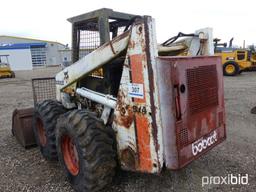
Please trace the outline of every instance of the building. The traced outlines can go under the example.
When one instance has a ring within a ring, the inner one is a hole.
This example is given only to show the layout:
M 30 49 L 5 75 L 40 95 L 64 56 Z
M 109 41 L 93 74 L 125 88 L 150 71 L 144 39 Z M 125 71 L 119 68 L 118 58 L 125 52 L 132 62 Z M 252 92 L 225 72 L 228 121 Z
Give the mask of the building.
M 49 66 L 60 65 L 64 63 L 70 62 L 71 58 L 70 54 L 70 50 L 65 45 L 58 42 L 35 39 L 20 37 L 2 35 L 0 38 L 0 55 L 8 55 L 8 60 L 12 70 L 30 70 L 36 67 L 42 67 Z

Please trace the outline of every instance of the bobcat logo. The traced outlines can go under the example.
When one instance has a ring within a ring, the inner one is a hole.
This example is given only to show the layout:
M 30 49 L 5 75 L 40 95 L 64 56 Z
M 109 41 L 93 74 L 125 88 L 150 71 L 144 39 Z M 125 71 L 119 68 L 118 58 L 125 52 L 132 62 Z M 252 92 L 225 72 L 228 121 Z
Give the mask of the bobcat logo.
M 192 153 L 195 157 L 198 153 L 200 153 L 208 147 L 212 145 L 216 142 L 217 142 L 217 133 L 215 130 L 211 135 L 204 139 L 202 138 L 192 144 Z

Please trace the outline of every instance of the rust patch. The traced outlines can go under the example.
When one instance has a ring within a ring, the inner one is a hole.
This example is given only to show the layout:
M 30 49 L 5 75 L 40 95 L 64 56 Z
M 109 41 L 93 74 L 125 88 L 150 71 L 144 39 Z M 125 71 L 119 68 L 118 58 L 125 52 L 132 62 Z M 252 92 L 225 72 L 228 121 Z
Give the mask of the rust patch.
M 130 128 L 130 127 L 132 123 L 134 118 L 133 117 L 133 111 L 131 106 L 126 104 L 125 105 L 124 99 L 125 97 L 123 92 L 119 92 L 117 99 L 117 111 L 119 111 L 119 115 L 116 115 L 114 120 L 116 124 L 117 124 L 126 128 Z
M 129 41 L 129 45 L 128 45 L 130 49 L 133 49 L 134 48 L 136 44 L 135 41 L 131 41 L 133 40 Z
M 141 26 L 139 26 L 136 32 L 138 35 L 142 35 L 143 27 Z
M 137 162 L 136 153 L 129 147 L 127 147 L 127 148 L 121 151 L 121 158 L 122 166 L 128 168 L 130 170 L 136 170 L 137 165 L 138 167 Z

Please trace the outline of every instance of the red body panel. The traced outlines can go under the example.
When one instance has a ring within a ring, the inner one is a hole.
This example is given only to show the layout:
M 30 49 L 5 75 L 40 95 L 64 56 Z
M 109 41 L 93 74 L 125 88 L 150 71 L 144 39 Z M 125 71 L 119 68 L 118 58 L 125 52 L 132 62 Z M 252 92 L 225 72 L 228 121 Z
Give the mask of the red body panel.
M 164 154 L 166 167 L 170 169 L 178 169 L 184 166 L 221 142 L 226 138 L 225 121 L 223 83 L 223 76 L 222 71 L 221 58 L 215 56 L 207 57 L 159 57 L 157 65 L 158 81 L 161 113 L 163 128 Z

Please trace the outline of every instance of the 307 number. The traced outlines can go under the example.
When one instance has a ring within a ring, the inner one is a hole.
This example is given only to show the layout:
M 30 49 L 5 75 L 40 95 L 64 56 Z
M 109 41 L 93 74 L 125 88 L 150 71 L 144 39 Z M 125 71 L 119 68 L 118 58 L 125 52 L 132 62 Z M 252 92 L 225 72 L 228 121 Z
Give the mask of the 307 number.
M 136 86 L 132 87 L 132 92 L 135 93 L 139 93 L 140 89 L 139 87 L 134 87 Z

